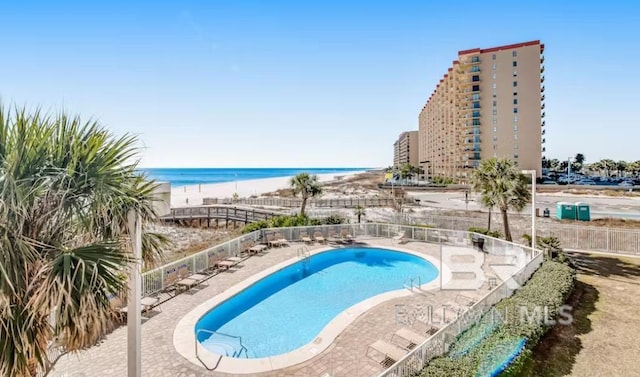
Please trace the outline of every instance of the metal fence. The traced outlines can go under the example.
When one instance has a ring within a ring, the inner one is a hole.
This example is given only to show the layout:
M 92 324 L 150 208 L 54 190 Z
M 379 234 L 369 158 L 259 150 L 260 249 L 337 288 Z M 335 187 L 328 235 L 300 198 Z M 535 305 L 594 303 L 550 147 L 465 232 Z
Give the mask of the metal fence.
M 612 228 L 554 223 L 540 218 L 536 224 L 536 230 L 539 237 L 553 236 L 558 238 L 563 248 L 568 249 L 623 254 L 640 255 L 640 231 L 634 229 Z M 428 225 L 437 228 L 457 230 L 467 230 L 471 227 L 487 228 L 487 218 L 468 218 L 426 214 L 415 215 L 411 214 L 390 216 L 389 221 L 395 223 Z M 524 242 L 522 235 L 531 235 L 531 227 L 530 218 L 522 216 L 510 217 L 510 229 L 515 242 Z M 492 222 L 492 229 L 502 231 L 503 225 L 500 216 L 494 215 Z
M 510 282 L 504 281 L 475 304 L 467 311 L 445 326 L 424 342 L 414 348 L 406 355 L 380 374 L 379 377 L 400 377 L 417 375 L 427 364 L 432 359 L 446 354 L 457 337 L 471 326 L 479 318 L 490 310 L 499 301 L 512 295 L 514 291 L 510 286 Z M 543 255 L 537 251 L 531 251 L 532 259 L 520 270 L 513 275 L 512 279 L 521 285 L 526 282 L 542 263 Z M 505 241 L 493 240 L 501 242 Z

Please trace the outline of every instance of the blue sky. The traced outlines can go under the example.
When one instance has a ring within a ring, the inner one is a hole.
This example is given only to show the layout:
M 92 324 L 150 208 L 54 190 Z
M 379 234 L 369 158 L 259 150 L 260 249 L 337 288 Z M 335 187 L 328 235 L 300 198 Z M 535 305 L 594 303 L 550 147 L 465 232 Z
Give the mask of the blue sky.
M 547 157 L 565 158 L 579 152 L 586 154 L 587 162 L 603 158 L 639 160 L 640 126 L 634 113 L 638 100 L 640 49 L 640 6 L 632 2 L 540 1 L 520 2 L 495 0 L 489 3 L 460 1 L 179 1 L 128 2 L 116 0 L 98 4 L 88 1 L 53 2 L 1 0 L 0 5 L 0 96 L 4 102 L 66 110 L 99 120 L 116 134 L 136 133 L 143 143 L 142 164 L 147 167 L 255 167 L 388 166 L 392 160 L 392 143 L 401 131 L 417 129 L 418 112 L 460 49 L 483 48 L 540 39 L 545 46 Z

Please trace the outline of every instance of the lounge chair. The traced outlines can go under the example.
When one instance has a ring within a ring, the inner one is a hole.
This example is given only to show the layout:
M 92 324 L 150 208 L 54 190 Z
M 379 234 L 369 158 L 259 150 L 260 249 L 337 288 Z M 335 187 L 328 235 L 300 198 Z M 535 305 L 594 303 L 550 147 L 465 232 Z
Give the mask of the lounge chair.
M 268 234 L 266 237 L 267 241 L 267 245 L 273 247 L 279 246 L 283 245 L 278 241 L 273 234 Z
M 314 238 L 313 236 L 314 241 L 321 243 L 324 243 L 326 240 L 322 233 L 320 231 L 316 231 L 314 234 Z
M 392 241 L 396 242 L 400 244 L 406 243 L 408 242 L 408 238 L 406 236 L 404 231 L 400 232 L 398 232 L 398 234 L 396 236 L 392 237 Z
M 269 248 L 267 247 L 269 246 L 262 244 L 257 244 L 253 245 L 249 245 L 247 251 L 252 254 L 257 254 L 262 252 Z M 228 259 L 231 260 L 231 258 Z
M 417 345 L 421 344 L 428 339 L 427 337 L 412 330 L 408 328 L 404 327 L 397 331 L 392 335 L 391 342 L 403 346 L 399 342 L 406 344 L 406 349 L 413 349 Z
M 368 346 L 366 353 L 366 356 L 377 362 L 381 364 L 385 367 L 389 367 L 397 361 L 406 355 L 407 350 L 400 347 L 396 345 L 383 340 L 377 340 L 376 342 Z
M 300 235 L 300 241 L 304 242 L 305 243 L 312 243 L 313 241 L 306 232 L 301 232 Z
M 161 307 L 158 305 L 160 301 L 160 297 L 155 297 L 145 296 L 147 297 L 142 297 L 140 302 L 142 310 L 140 311 L 144 314 L 148 313 L 152 308 L 157 307 L 161 311 Z M 122 300 L 119 296 L 114 296 L 109 299 L 111 307 L 122 315 L 126 315 L 128 312 L 128 307 Z
M 336 232 L 334 231 L 329 231 L 328 234 L 327 241 L 331 243 L 343 243 L 343 239 L 337 236 Z
M 343 242 L 345 242 L 349 243 L 354 241 L 354 238 L 351 233 L 348 229 L 343 229 L 341 232 L 341 236 L 343 240 Z
M 287 239 L 280 233 L 276 233 L 274 237 L 275 241 L 279 243 L 280 246 L 285 246 L 289 245 L 289 243 Z
M 186 266 L 183 266 L 178 269 L 178 280 L 176 284 L 178 288 L 183 288 L 187 290 L 197 285 L 198 285 L 199 281 L 191 278 L 192 275 Z

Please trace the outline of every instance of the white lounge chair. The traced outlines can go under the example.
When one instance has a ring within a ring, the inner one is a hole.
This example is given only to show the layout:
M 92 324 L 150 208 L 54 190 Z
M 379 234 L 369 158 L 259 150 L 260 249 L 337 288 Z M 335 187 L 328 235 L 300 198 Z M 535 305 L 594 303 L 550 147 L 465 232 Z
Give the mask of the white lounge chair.
M 402 244 L 408 242 L 408 239 L 407 239 L 404 231 L 400 231 L 402 232 L 398 232 L 398 233 L 396 236 L 392 237 L 392 241 Z
M 376 342 L 368 346 L 366 353 L 366 356 L 379 363 L 386 367 L 388 367 L 395 363 L 398 360 L 405 356 L 407 350 L 396 345 L 383 340 L 377 340 Z
M 402 347 L 402 344 L 397 343 L 400 341 L 405 344 L 407 349 L 413 349 L 417 345 L 421 344 L 428 339 L 427 337 L 412 330 L 408 328 L 404 327 L 397 331 L 392 335 L 391 342 L 394 342 Z

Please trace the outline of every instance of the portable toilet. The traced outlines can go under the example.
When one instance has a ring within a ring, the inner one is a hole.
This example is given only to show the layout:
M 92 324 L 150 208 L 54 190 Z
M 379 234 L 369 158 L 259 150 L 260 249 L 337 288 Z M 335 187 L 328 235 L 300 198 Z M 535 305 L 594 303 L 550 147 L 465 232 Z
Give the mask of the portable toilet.
M 582 202 L 576 202 L 575 204 L 576 216 L 577 220 L 584 221 L 590 221 L 590 206 L 588 203 Z
M 563 219 L 574 220 L 576 219 L 576 207 L 574 204 L 566 202 L 559 202 L 557 203 L 556 214 L 558 219 L 563 220 Z

